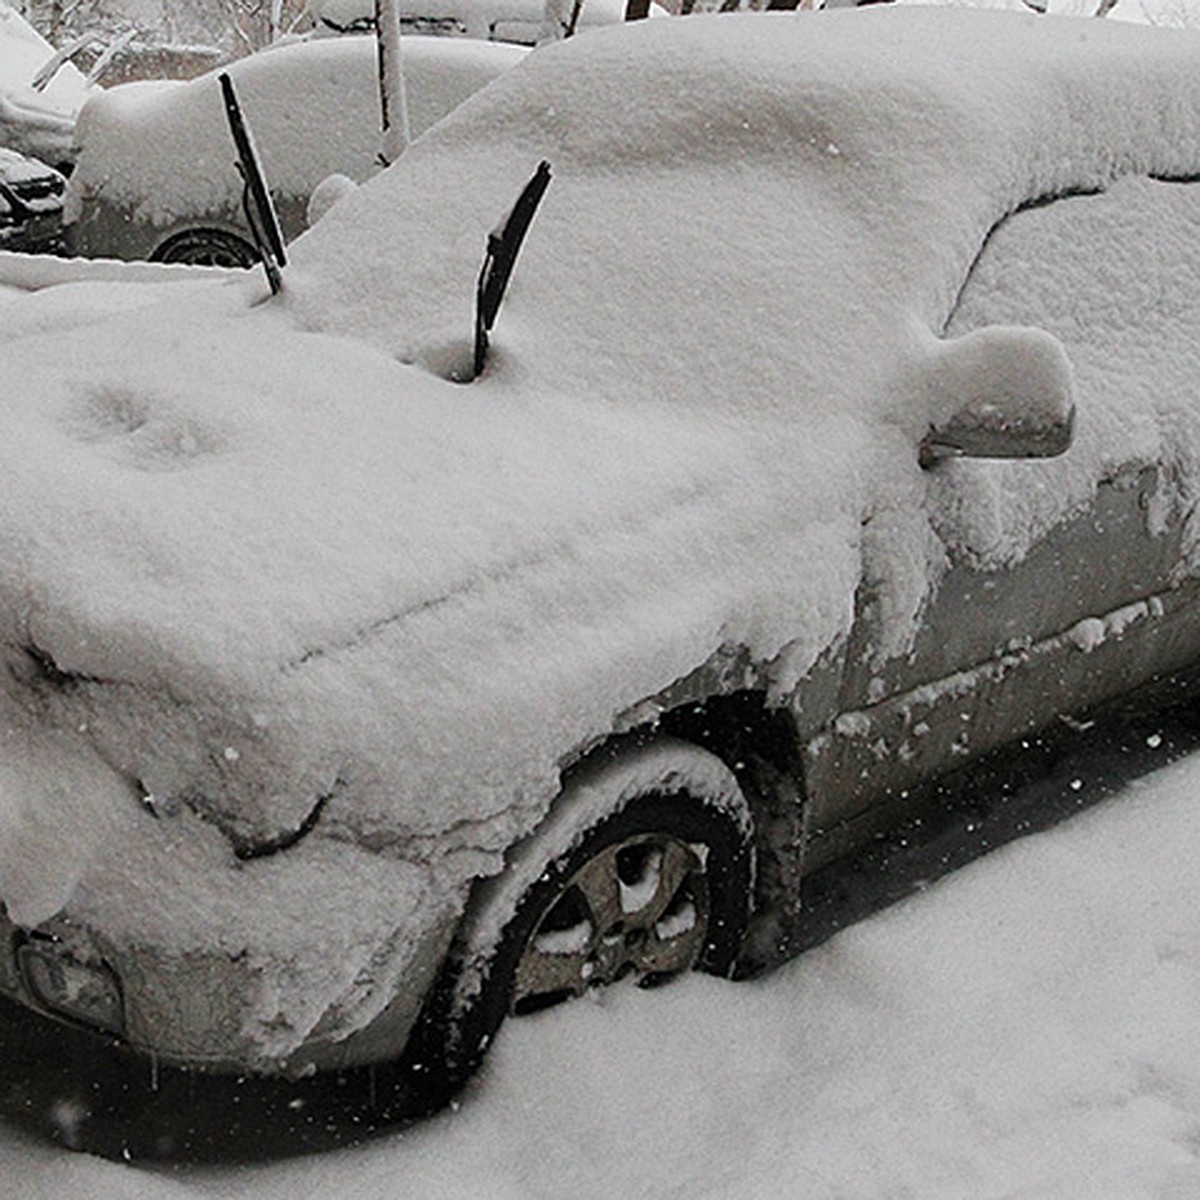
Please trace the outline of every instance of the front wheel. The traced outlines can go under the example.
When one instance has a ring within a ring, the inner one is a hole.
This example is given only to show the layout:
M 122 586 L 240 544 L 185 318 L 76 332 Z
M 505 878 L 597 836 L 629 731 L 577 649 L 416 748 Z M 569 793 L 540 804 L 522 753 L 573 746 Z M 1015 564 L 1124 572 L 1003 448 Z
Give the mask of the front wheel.
M 674 771 L 625 802 L 614 786 L 612 807 L 580 822 L 572 836 L 534 838 L 518 856 L 513 879 L 500 878 L 469 920 L 467 942 L 442 990 L 440 1033 L 446 1066 L 458 1082 L 479 1064 L 493 1035 L 506 1017 L 527 1015 L 624 979 L 652 987 L 694 968 L 721 975 L 731 974 L 749 918 L 754 879 L 749 813 L 731 775 L 712 756 L 690 747 L 668 746 L 664 759 L 703 764 L 686 782 Z M 664 758 L 663 747 L 654 747 L 647 754 Z
M 627 977 L 647 986 L 696 967 L 708 942 L 711 901 L 707 865 L 709 846 L 686 842 L 676 831 L 676 821 L 653 822 L 661 828 L 631 830 L 608 843 L 590 846 L 579 868 L 547 889 L 546 897 L 530 899 L 536 916 L 522 938 L 509 991 L 508 1015 L 526 1015 Z

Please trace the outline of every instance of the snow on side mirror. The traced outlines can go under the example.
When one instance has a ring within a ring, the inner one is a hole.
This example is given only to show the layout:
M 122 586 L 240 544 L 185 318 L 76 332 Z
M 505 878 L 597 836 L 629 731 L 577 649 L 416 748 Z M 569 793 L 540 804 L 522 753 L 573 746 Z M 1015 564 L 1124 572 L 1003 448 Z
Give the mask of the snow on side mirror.
M 928 370 L 931 419 L 929 429 L 919 446 L 919 462 L 926 468 L 947 457 L 1020 458 L 1052 457 L 1064 453 L 1071 444 L 1074 420 L 1073 373 L 1065 348 L 1058 339 L 1041 330 L 1023 327 L 991 326 L 939 345 Z

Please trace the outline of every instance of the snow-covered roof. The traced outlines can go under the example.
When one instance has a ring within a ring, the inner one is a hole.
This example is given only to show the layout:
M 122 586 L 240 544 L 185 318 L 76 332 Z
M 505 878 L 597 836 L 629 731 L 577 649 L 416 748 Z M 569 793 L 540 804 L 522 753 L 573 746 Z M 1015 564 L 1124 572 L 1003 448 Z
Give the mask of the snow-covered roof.
M 906 649 L 942 563 L 931 482 L 917 465 L 916 444 L 946 408 L 944 329 L 989 229 L 1030 199 L 1108 185 L 1123 175 L 1200 175 L 1200 38 L 1183 34 L 1009 15 L 915 10 L 711 17 L 609 29 L 536 51 L 295 242 L 282 298 L 265 304 L 262 282 L 54 288 L 0 308 L 4 370 L 19 381 L 0 410 L 2 704 L 12 745 L 27 726 L 35 764 L 49 723 L 91 763 L 254 842 L 296 829 L 319 810 L 318 832 L 440 867 L 437 896 L 498 864 L 497 854 L 547 809 L 563 758 L 724 648 L 741 647 L 782 694 L 849 630 L 857 586 L 870 578 L 885 605 L 881 657 Z M 543 157 L 555 174 L 519 261 L 485 375 L 467 387 L 438 377 L 470 340 L 473 291 L 486 234 Z M 1129 453 L 1117 421 L 1103 421 L 1057 493 L 1027 504 L 1013 488 L 1002 561 L 1021 555 Z M 23 861 L 57 861 L 36 813 L 42 772 L 10 767 L 1 791 L 0 894 L 10 898 Z M 1137 454 L 1155 454 L 1165 438 L 1199 441 L 1184 412 L 1148 410 Z M 44 889 L 58 900 L 97 869 L 85 853 Z M 1153 390 L 1169 408 L 1192 385 L 1173 359 Z M 244 936 L 269 941 L 273 924 L 257 911 Z M 1017 330 L 1009 346 L 1018 353 L 1045 342 Z
M 804 330 L 772 343 L 777 351 L 757 369 L 806 378 L 843 369 L 811 352 L 829 334 L 860 340 L 863 320 L 891 325 L 900 305 L 938 332 L 988 229 L 1006 213 L 1033 198 L 1103 186 L 1123 172 L 1184 176 L 1197 170 L 1195 34 L 1013 14 L 918 9 L 810 14 L 745 14 L 600 31 L 584 43 L 545 47 L 480 102 L 464 106 L 433 140 L 296 249 L 313 282 L 295 290 L 305 319 L 369 337 L 411 357 L 442 322 L 461 329 L 471 290 L 444 286 L 445 272 L 464 270 L 477 253 L 464 231 L 490 227 L 541 157 L 550 159 L 556 175 L 520 276 L 547 279 L 546 293 L 568 288 L 589 318 L 614 322 L 596 357 L 605 356 L 604 376 L 622 377 L 622 365 L 607 356 L 644 317 L 629 298 L 654 298 L 656 337 L 643 350 L 667 363 L 694 355 L 708 338 L 667 281 L 695 276 L 698 303 L 712 297 L 711 277 L 733 292 L 743 276 L 763 278 L 770 290 L 811 293 Z M 562 352 L 562 336 L 581 307 L 530 297 L 558 380 L 580 357 Z M 587 248 L 616 229 L 650 254 L 604 255 L 597 270 L 626 272 L 601 288 L 587 268 Z M 697 398 L 714 390 L 697 371 L 644 371 L 658 395 L 666 387 Z M 736 305 L 722 320 L 750 320 L 749 306 Z M 409 225 L 421 227 L 420 245 L 398 233 Z M 747 366 L 741 355 L 728 359 L 730 376 Z M 596 361 L 577 372 L 594 386 Z
M 867 529 L 845 534 L 855 566 L 834 588 L 836 553 L 819 573 L 832 590 L 812 602 L 813 567 L 789 585 L 811 605 L 790 661 L 801 671 L 844 632 L 858 577 L 883 581 L 893 613 L 880 654 L 903 650 L 937 574 L 921 499 L 928 483 L 913 466 L 911 449 L 956 393 L 934 395 L 946 326 L 989 231 L 1008 214 L 1034 200 L 1105 187 L 1123 175 L 1188 178 L 1200 171 L 1200 81 L 1195 34 L 1016 14 L 909 9 L 811 14 L 749 14 L 599 31 L 582 45 L 550 46 L 455 115 L 404 164 L 337 208 L 295 248 L 290 305 L 305 326 L 350 334 L 435 371 L 461 355 L 471 327 L 472 286 L 483 236 L 542 157 L 555 171 L 501 318 L 497 358 L 483 386 L 499 394 L 578 396 L 638 413 L 667 411 L 696 428 L 801 422 L 804 430 L 788 472 L 810 481 L 792 490 L 799 521 L 828 534 L 840 503 Z M 1012 485 L 1003 538 L 971 537 L 996 553 L 988 565 L 1013 561 L 1083 501 L 1129 446 L 1112 441 L 1072 457 L 1073 486 L 1036 501 Z M 753 648 L 767 658 L 780 649 L 768 639 Z M 770 603 L 759 614 L 798 611 Z

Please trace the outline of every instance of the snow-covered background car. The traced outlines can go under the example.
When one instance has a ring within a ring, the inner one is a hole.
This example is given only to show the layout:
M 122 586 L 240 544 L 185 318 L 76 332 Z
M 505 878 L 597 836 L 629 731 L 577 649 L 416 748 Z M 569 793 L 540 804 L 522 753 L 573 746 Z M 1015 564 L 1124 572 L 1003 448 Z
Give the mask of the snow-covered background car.
M 0 145 L 41 160 L 57 168 L 71 162 L 75 119 L 88 96 L 93 92 L 78 69 L 69 63 L 64 64 L 43 87 L 33 87 L 39 72 L 55 54 L 54 48 L 5 0 L 0 0 Z
M 753 971 L 790 952 L 802 878 L 920 806 L 959 766 L 1197 663 L 1198 336 L 1200 93 L 1195 36 L 999 15 L 910 10 L 809 16 L 746 14 L 605 31 L 543 50 L 468 103 L 298 240 L 278 299 L 256 279 L 123 290 L 55 289 L 3 308 L 4 358 L 23 385 L 0 410 L 6 512 L 0 638 L 8 669 L 0 695 L 0 888 L 12 957 L 0 958 L 0 987 L 34 1009 L 107 1030 L 169 1062 L 212 1069 L 292 1072 L 393 1059 L 424 1008 L 456 1070 L 471 1065 L 502 1018 L 628 974 L 651 981 L 689 965 Z M 484 239 L 542 157 L 553 167 L 481 375 L 472 376 L 472 298 Z
M 242 209 L 242 184 L 220 96 L 216 70 L 189 82 L 149 81 L 116 86 L 92 98 L 79 117 L 77 160 L 65 201 L 66 236 L 71 251 L 87 256 L 248 266 L 257 257 Z M 239 60 L 227 67 L 260 152 L 286 239 L 305 229 L 307 203 L 314 189 L 328 176 L 338 174 L 359 182 L 379 170 L 380 107 L 375 40 L 349 37 L 283 45 Z M 404 41 L 404 61 L 411 132 L 416 136 L 524 56 L 524 48 L 415 36 Z
M 35 251 L 49 248 L 57 242 L 61 227 L 61 217 L 65 179 L 58 171 L 37 160 L 0 147 L 0 247 L 10 250 Z

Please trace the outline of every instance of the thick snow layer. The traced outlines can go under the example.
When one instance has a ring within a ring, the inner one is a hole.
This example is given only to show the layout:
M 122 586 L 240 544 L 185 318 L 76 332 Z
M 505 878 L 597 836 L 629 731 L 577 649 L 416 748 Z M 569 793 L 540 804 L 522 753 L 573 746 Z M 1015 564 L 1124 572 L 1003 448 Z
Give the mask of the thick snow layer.
M 962 399 L 962 379 L 994 393 L 1011 385 L 992 352 L 1001 345 L 1057 388 L 1065 378 L 1054 342 L 988 310 L 1008 328 L 948 343 L 941 338 L 989 229 L 1027 200 L 1142 175 L 1200 174 L 1200 41 L 1188 35 L 1001 14 L 912 11 L 731 16 L 640 23 L 538 50 L 420 141 L 389 172 L 338 203 L 296 247 L 281 301 L 265 303 L 259 278 L 118 292 L 111 283 L 54 289 L 0 308 L 0 357 L 13 387 L 0 411 L 5 521 L 0 529 L 0 635 L 7 702 L 37 716 L 14 734 L 28 763 L 44 761 L 46 730 L 68 734 L 128 785 L 198 813 L 244 844 L 295 833 L 323 805 L 313 844 L 340 838 L 428 869 L 438 878 L 409 913 L 413 930 L 429 923 L 547 810 L 563 758 L 609 731 L 625 711 L 731 647 L 744 648 L 783 693 L 846 635 L 863 576 L 880 587 L 886 619 L 880 656 L 906 651 L 955 533 L 984 564 L 1014 561 L 1113 468 L 1175 446 L 1182 476 L 1163 504 L 1185 504 L 1194 487 L 1194 350 L 1078 368 L 1080 456 L 1048 503 L 981 471 L 978 493 L 934 482 L 916 464 L 920 439 Z M 555 170 L 496 329 L 489 371 L 470 387 L 446 383 L 427 367 L 462 357 L 484 237 L 543 156 Z M 39 855 L 51 877 L 31 891 L 11 851 L 0 864 L 13 905 L 31 920 L 92 886 L 89 863 L 57 852 L 86 811 L 45 822 L 61 785 L 19 765 L 22 784 L 0 792 L 9 845 Z M 192 912 L 163 920 L 170 946 L 182 950 L 204 936 L 205 888 L 195 883 Z M 1195 300 L 1174 290 L 1163 336 L 1196 330 Z M 288 1028 L 299 1039 L 333 991 L 311 994 Z M 135 937 L 138 912 L 109 911 L 113 936 Z M 1129 362 L 1146 374 L 1128 394 L 1112 382 Z M 1135 284 L 1142 264 L 1130 255 L 1115 286 Z M 1197 206 L 1184 197 L 1172 216 L 1186 228 Z M 122 312 L 97 322 L 103 288 Z M 1127 184 L 1112 200 L 1171 185 Z M 317 884 L 303 855 L 279 856 Z M 988 532 L 997 505 L 1005 510 L 1002 538 Z M 381 918 L 375 940 L 382 949 L 395 931 Z
M 81 114 L 77 134 L 81 151 L 68 193 L 66 220 L 77 219 L 80 195 L 101 192 L 109 203 L 129 209 L 134 219 L 163 225 L 180 216 L 235 210 L 242 189 L 217 80 L 218 70 L 190 82 L 151 81 L 126 84 L 96 95 Z M 220 70 L 230 74 L 272 187 L 281 196 L 305 198 L 325 176 L 338 172 L 362 181 L 378 170 L 380 116 L 375 39 L 350 37 L 285 45 L 241 59 Z M 525 57 L 523 48 L 448 39 L 414 37 L 403 39 L 403 57 L 412 136 L 418 136 L 464 99 Z
M 193 281 L 227 275 L 229 269 L 194 265 L 65 258 L 0 250 L 0 285 L 13 289 L 15 293 L 36 292 L 66 283 Z M 121 307 L 139 303 L 137 292 L 124 289 L 122 294 L 130 297 Z M 28 324 L 29 331 L 36 331 L 41 327 L 36 320 Z M 70 304 L 76 304 L 79 295 L 71 292 Z M 13 326 L 6 324 L 4 328 L 8 336 L 12 336 Z M 96 314 L 104 312 L 101 306 Z
M 36 718 L 7 706 L 0 713 L 0 887 L 11 919 L 32 927 L 70 903 L 73 921 L 111 932 L 150 969 L 171 977 L 174 947 L 193 948 L 218 964 L 213 987 L 239 983 L 241 1035 L 263 1055 L 285 1055 L 324 1018 L 327 1030 L 359 1028 L 378 1014 L 422 947 L 414 939 L 380 937 L 412 911 L 453 905 L 456 896 L 433 871 L 340 842 L 313 839 L 283 857 L 239 864 L 225 838 L 170 798 L 138 793 L 77 734 L 44 728 Z M 194 1060 L 229 1052 L 197 1041 L 186 1048 Z M 314 919 L 313 878 L 337 881 L 321 893 L 319 920 Z M 203 974 L 196 958 L 187 977 L 194 988 Z M 54 869 L 47 869 L 46 845 L 54 844 Z M 220 996 L 206 999 L 215 1014 L 221 1011 Z
M 685 1196 L 699 1200 L 756 1200 L 777 1196 L 832 1200 L 1037 1198 L 1041 1200 L 1184 1200 L 1200 1193 L 1194 1134 L 1200 1105 L 1200 945 L 1197 793 L 1200 763 L 1193 757 L 1125 789 L 1107 804 L 1052 831 L 1009 845 L 757 982 L 736 984 L 695 976 L 650 993 L 623 988 L 504 1026 L 484 1072 L 457 1111 L 348 1151 L 257 1167 L 164 1173 L 130 1169 L 32 1142 L 10 1128 L 0 1128 L 0 1171 L 22 1200 L 203 1200 L 392 1199 L 398 1191 L 427 1200 L 539 1200 Z

